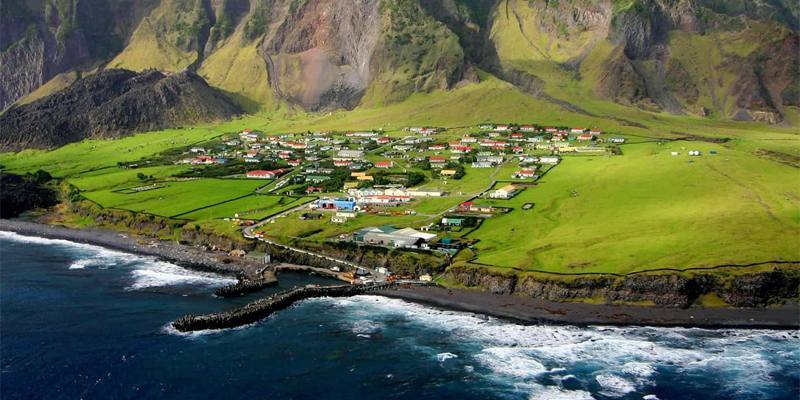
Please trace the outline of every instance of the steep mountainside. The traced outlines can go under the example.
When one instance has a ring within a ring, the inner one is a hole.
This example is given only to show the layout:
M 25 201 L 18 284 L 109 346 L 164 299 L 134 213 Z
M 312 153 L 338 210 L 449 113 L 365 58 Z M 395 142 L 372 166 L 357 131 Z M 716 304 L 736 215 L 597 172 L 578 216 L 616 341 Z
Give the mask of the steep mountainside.
M 208 86 L 202 78 L 191 72 L 184 72 L 167 75 L 157 71 L 138 73 L 126 70 L 111 69 L 86 77 L 57 93 L 25 105 L 12 107 L 0 116 L 0 151 L 15 151 L 27 148 L 51 148 L 87 138 L 113 137 L 132 132 L 159 129 L 218 119 L 225 119 L 241 113 L 241 109 L 226 96 Z
M 154 69 L 176 72 L 186 69 L 199 72 L 210 84 L 231 93 L 247 110 L 274 109 L 287 103 L 313 112 L 402 101 L 414 92 L 448 89 L 477 80 L 476 67 L 485 70 L 531 94 L 573 111 L 589 114 L 613 114 L 614 107 L 635 107 L 644 110 L 742 120 L 782 121 L 787 107 L 799 106 L 798 35 L 799 3 L 785 0 L 248 0 L 39 0 L 10 0 L 2 3 L 0 49 L 0 107 L 4 107 L 56 77 L 57 83 L 44 86 L 43 91 L 59 89 L 68 71 L 90 72 L 96 68 Z M 611 107 L 594 106 L 606 101 Z

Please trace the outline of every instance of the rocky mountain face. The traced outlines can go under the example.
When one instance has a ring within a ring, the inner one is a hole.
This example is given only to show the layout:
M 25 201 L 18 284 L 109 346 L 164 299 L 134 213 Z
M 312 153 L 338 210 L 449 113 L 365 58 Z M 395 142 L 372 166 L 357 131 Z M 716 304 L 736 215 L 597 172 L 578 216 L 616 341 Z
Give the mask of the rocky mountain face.
M 166 74 L 156 71 L 138 73 L 126 70 L 110 69 L 91 75 L 79 80 L 64 90 L 26 105 L 13 106 L 0 116 L 0 151 L 16 151 L 27 148 L 51 148 L 88 138 L 114 137 L 133 132 L 168 128 L 187 123 L 226 119 L 242 112 L 241 108 L 225 95 L 207 85 L 205 81 L 194 73 L 187 71 L 171 74 Z
M 195 70 L 211 84 L 234 94 L 248 109 L 288 103 L 312 112 L 401 101 L 414 92 L 448 89 L 477 80 L 477 67 L 513 84 L 525 92 L 580 112 L 579 98 L 590 97 L 648 110 L 743 120 L 781 121 L 785 107 L 800 104 L 798 60 L 798 2 L 781 0 L 143 0 L 9 0 L 0 4 L 0 107 L 6 107 L 60 73 L 75 70 L 87 72 L 105 68 L 124 68 L 138 71 L 153 68 L 163 71 Z M 559 87 L 581 88 L 570 98 L 559 91 Z

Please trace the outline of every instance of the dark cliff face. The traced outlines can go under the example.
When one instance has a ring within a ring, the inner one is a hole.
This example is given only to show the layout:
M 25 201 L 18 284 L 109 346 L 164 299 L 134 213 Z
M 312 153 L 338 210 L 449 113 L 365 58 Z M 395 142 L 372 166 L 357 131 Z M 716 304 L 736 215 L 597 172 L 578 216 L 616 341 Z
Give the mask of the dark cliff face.
M 137 73 L 125 70 L 108 70 L 79 80 L 65 90 L 26 105 L 12 107 L 0 116 L 0 150 L 20 150 L 26 148 L 51 148 L 87 138 L 114 137 L 130 133 L 178 126 L 182 124 L 229 118 L 243 111 L 225 95 L 210 87 L 196 74 L 189 72 L 166 75 L 156 71 Z
M 694 304 L 701 296 L 711 294 L 717 295 L 731 305 L 739 307 L 762 307 L 790 300 L 797 300 L 800 295 L 800 273 L 790 267 L 784 268 L 777 267 L 771 271 L 726 277 L 708 274 L 650 273 L 634 274 L 623 277 L 608 275 L 591 275 L 565 278 L 528 275 L 501 274 L 484 268 L 456 266 L 447 269 L 445 276 L 455 282 L 466 286 L 501 294 L 513 294 L 552 301 L 576 301 L 588 299 L 601 299 L 607 302 L 643 302 L 670 307 L 688 307 Z

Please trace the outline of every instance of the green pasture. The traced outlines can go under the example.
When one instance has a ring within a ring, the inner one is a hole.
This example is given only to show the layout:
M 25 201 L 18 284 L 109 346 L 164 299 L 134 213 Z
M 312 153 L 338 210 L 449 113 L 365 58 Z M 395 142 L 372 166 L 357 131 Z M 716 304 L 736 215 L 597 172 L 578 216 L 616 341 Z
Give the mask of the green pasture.
M 233 218 L 237 213 L 240 218 L 259 220 L 304 203 L 312 199 L 311 197 L 295 197 L 272 195 L 265 195 L 253 194 L 253 195 L 241 198 L 205 208 L 181 215 L 178 217 L 195 220 L 207 220 L 225 218 Z
M 251 194 L 257 188 L 267 182 L 254 180 L 210 179 L 199 179 L 187 181 L 174 181 L 158 182 L 161 188 L 129 194 L 130 190 L 121 193 L 122 188 L 108 189 L 82 193 L 87 198 L 106 208 L 122 209 L 139 212 L 143 212 L 166 217 L 173 217 Z
M 527 189 L 509 201 L 495 200 L 494 204 L 516 208 L 511 213 L 488 220 L 469 237 L 479 240 L 477 262 L 501 267 L 569 273 L 598 272 L 623 273 L 648 269 L 706 267 L 724 264 L 744 264 L 762 261 L 800 259 L 800 188 L 797 169 L 756 157 L 739 149 L 736 143 L 726 145 L 682 141 L 663 144 L 648 143 L 624 146 L 624 157 L 578 157 L 565 160 L 545 177 L 537 187 Z M 688 157 L 687 150 L 702 150 L 702 157 Z M 523 203 L 535 203 L 533 210 L 521 210 Z M 680 155 L 670 156 L 676 150 Z

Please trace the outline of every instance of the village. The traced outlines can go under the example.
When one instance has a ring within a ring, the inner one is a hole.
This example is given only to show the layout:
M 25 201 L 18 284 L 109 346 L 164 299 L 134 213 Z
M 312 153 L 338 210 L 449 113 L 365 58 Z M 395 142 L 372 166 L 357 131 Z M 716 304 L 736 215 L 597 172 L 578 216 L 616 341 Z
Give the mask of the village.
M 318 224 L 349 226 L 354 225 L 351 231 L 332 236 L 328 240 L 354 243 L 360 245 L 437 252 L 453 255 L 471 243 L 462 234 L 480 227 L 481 221 L 512 210 L 498 204 L 536 186 L 538 180 L 568 156 L 612 156 L 626 139 L 606 135 L 598 129 L 541 126 L 530 124 L 484 124 L 459 133 L 436 127 L 410 127 L 388 133 L 381 130 L 357 131 L 329 131 L 277 134 L 246 129 L 188 149 L 167 161 L 193 166 L 188 176 L 265 181 L 257 193 L 304 197 L 311 199 L 280 215 Z M 269 236 L 278 217 L 255 220 L 236 214 L 225 218 L 233 223 L 246 226 L 259 225 L 252 231 L 255 238 Z M 351 223 L 366 216 L 385 216 L 385 223 L 374 226 Z M 478 175 L 484 177 L 480 190 L 468 191 L 464 184 Z M 425 222 L 409 226 L 401 216 L 424 216 Z

